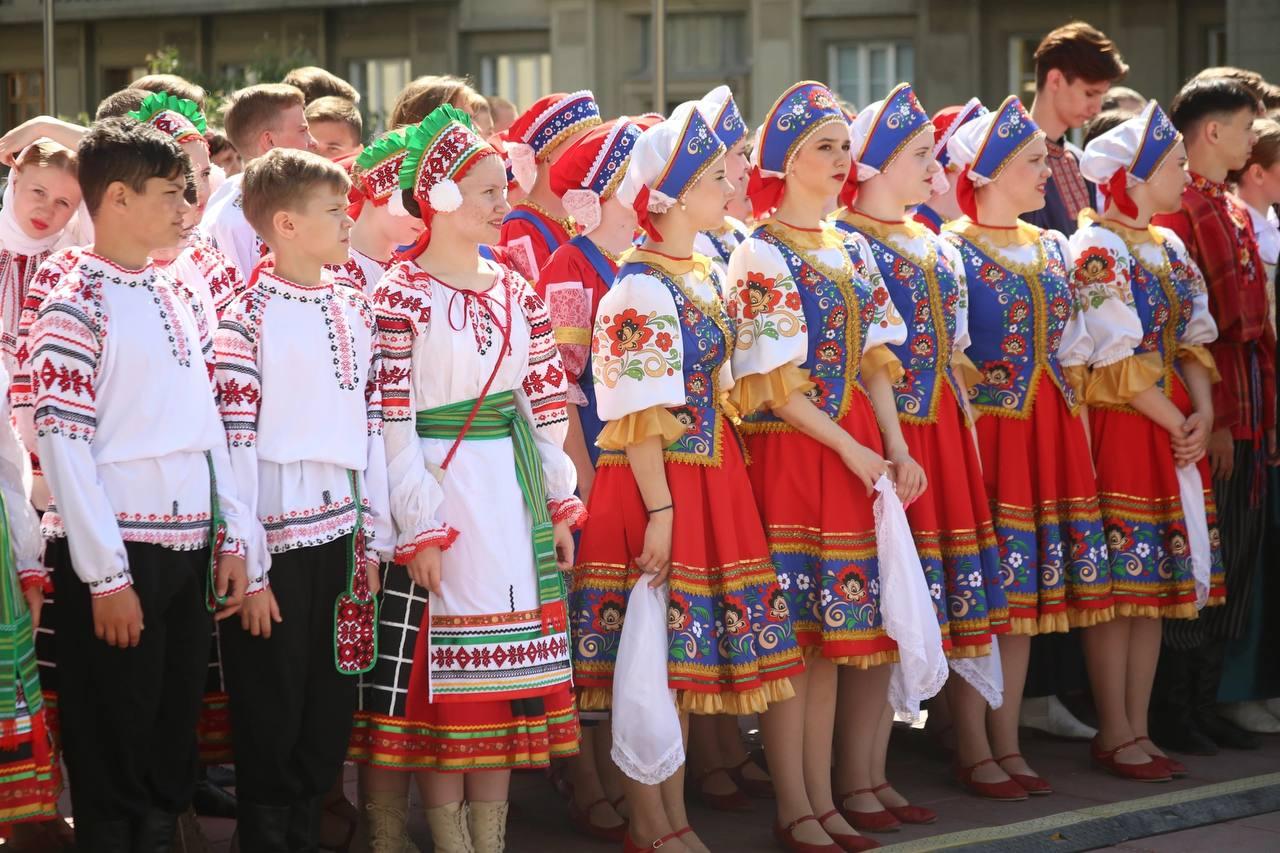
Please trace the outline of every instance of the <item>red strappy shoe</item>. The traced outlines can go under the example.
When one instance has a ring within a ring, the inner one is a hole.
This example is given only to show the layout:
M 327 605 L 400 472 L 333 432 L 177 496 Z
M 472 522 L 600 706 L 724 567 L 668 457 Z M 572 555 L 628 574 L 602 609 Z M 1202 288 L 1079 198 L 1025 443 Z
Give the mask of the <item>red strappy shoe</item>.
M 844 804 L 846 799 L 853 796 L 870 793 L 874 795 L 875 787 L 854 790 L 839 797 L 837 801 L 837 808 L 840 814 L 859 832 L 895 832 L 901 830 L 901 821 L 882 806 L 881 810 L 869 812 L 845 808 Z
M 648 850 L 659 849 L 664 846 L 667 842 L 691 831 L 690 826 L 683 829 L 667 834 L 647 845 L 642 845 L 632 839 L 629 832 L 624 833 L 623 841 L 624 841 L 623 853 L 643 853 Z
M 591 814 L 595 807 L 601 804 L 613 804 L 605 797 L 599 798 L 590 804 L 584 809 L 579 809 L 574 800 L 570 796 L 569 803 L 569 814 L 573 827 L 581 834 L 601 840 L 614 842 L 624 840 L 628 827 L 628 823 L 624 817 L 621 823 L 615 826 L 604 826 L 596 823 L 591 819 Z
M 935 823 L 938 815 L 933 810 L 908 803 L 903 806 L 895 806 L 885 805 L 886 810 L 902 823 L 918 825 L 925 825 Z M 887 782 L 872 789 L 873 794 L 892 787 L 891 783 Z
M 737 786 L 732 774 L 727 768 L 713 768 L 692 778 L 690 783 L 695 798 L 705 806 L 716 811 L 743 813 L 752 811 L 753 807 L 749 797 Z M 721 794 L 712 793 L 704 790 L 703 783 L 710 777 L 718 773 L 724 773 L 726 777 L 735 783 L 735 789 L 729 793 Z
M 1053 793 L 1052 785 L 1041 777 L 1027 774 L 1015 774 L 1005 770 L 1007 774 L 1025 790 L 1028 795 L 1035 796 L 1045 796 Z M 996 763 L 1002 767 L 1002 761 L 1016 758 L 1023 759 L 1021 753 L 1012 753 L 996 759 Z
M 769 799 L 775 797 L 775 790 L 771 779 L 753 779 L 745 776 L 742 771 L 749 764 L 754 763 L 752 758 L 749 754 L 743 761 L 733 767 L 725 768 L 728 773 L 740 790 L 753 797 Z
M 1100 750 L 1096 736 L 1090 746 L 1091 756 L 1094 762 L 1115 776 L 1135 781 L 1156 783 L 1172 781 L 1173 775 L 1168 765 L 1154 759 L 1144 764 L 1132 764 L 1122 763 L 1116 760 L 1116 754 L 1121 750 L 1138 744 L 1136 739 L 1125 742 L 1110 750 Z
M 1154 761 L 1163 762 L 1168 768 L 1172 777 L 1176 779 L 1188 776 L 1188 768 L 1181 762 L 1166 755 L 1157 755 L 1148 753 L 1149 757 Z M 1145 741 L 1152 744 L 1154 747 L 1154 743 L 1149 736 L 1141 736 L 1136 739 L 1138 743 Z
M 816 844 L 797 840 L 793 835 L 794 829 L 802 823 L 809 821 L 818 821 L 821 827 L 821 821 L 813 815 L 806 815 L 791 822 L 785 827 L 775 824 L 773 830 L 775 841 L 784 849 L 792 853 L 841 853 L 848 848 L 843 847 L 836 843 L 828 844 Z
M 974 772 L 980 767 L 989 763 L 999 766 L 993 758 L 987 758 L 968 767 L 956 767 L 954 771 L 955 777 L 961 786 L 977 796 L 997 801 L 1010 802 L 1025 801 L 1028 797 L 1028 793 L 1018 782 L 1011 778 L 1000 782 L 983 782 L 972 779 Z
M 842 850 L 852 853 L 881 847 L 879 842 L 871 838 L 862 835 L 836 832 L 831 831 L 825 827 L 825 821 L 838 814 L 838 809 L 828 812 L 816 818 L 823 829 Z

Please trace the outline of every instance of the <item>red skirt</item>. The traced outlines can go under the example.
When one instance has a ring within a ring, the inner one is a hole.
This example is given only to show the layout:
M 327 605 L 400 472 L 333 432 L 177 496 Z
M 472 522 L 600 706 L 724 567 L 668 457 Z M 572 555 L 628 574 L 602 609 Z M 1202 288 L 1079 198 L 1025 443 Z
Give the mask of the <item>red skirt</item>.
M 988 654 L 993 635 L 1009 631 L 1009 609 L 1001 578 L 999 554 L 977 450 L 962 408 L 949 382 L 942 381 L 935 420 L 927 424 L 902 422 L 901 429 L 912 457 L 923 468 L 929 483 L 924 493 L 907 508 L 907 517 L 937 612 L 945 650 L 951 657 L 972 657 Z
M 1169 433 L 1149 418 L 1127 407 L 1094 407 L 1090 409 L 1094 459 L 1110 564 L 1113 594 L 1118 615 L 1157 618 L 1195 618 L 1197 614 L 1188 535 Z M 1181 380 L 1175 375 L 1171 380 L 1170 399 L 1184 415 L 1192 411 L 1190 398 Z M 1212 572 L 1209 605 L 1220 604 L 1225 598 L 1225 582 L 1221 570 Z M 1201 477 L 1208 477 L 1204 465 Z M 1220 568 L 1220 558 L 1213 565 Z
M 799 645 L 812 648 L 837 663 L 865 668 L 897 660 L 897 645 L 883 629 L 880 611 L 880 587 L 872 496 L 833 450 L 784 424 L 770 422 L 755 426 L 746 441 L 753 461 L 748 471 L 782 592 L 787 598 Z M 882 454 L 880 431 L 868 397 L 856 390 L 840 426 L 862 444 Z
M 1095 479 L 1083 419 L 1069 411 L 1062 394 L 1046 373 L 1042 373 L 1021 416 L 985 412 L 976 424 L 984 478 L 1000 552 L 1002 579 L 1009 606 L 1011 632 L 1019 634 L 1064 631 L 1109 620 L 1115 614 Z
M 737 715 L 765 711 L 769 704 L 794 696 L 788 676 L 804 671 L 786 598 L 782 594 L 751 493 L 743 456 L 734 431 L 725 424 L 719 466 L 667 461 L 665 471 L 674 509 L 668 612 L 668 682 L 682 709 L 696 713 Z M 592 490 L 570 597 L 570 621 L 573 629 L 575 682 L 583 710 L 597 710 L 611 706 L 614 670 L 628 595 L 640 575 L 633 562 L 642 551 L 648 516 L 633 475 L 624 458 L 599 466 Z

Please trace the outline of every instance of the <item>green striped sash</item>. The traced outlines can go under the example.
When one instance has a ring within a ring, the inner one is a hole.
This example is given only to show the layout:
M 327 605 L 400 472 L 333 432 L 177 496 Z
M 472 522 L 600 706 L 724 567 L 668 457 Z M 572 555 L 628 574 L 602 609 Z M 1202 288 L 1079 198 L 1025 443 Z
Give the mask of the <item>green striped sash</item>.
M 519 413 L 512 390 L 486 396 L 478 409 L 472 399 L 416 413 L 416 432 L 421 438 L 476 441 L 512 438 L 516 479 L 533 520 L 532 546 L 538 580 L 539 600 L 543 615 L 543 630 L 547 633 L 565 630 L 567 614 L 564 603 L 565 593 L 564 583 L 557 566 L 552 522 L 548 508 L 544 473 L 531 425 Z M 467 422 L 474 408 L 475 416 L 468 428 Z
M 42 709 L 43 701 L 39 681 L 30 611 L 22 594 L 17 576 L 7 508 L 4 496 L 0 491 L 0 723 L 17 719 L 17 688 L 20 683 L 27 707 L 26 714 L 33 717 Z

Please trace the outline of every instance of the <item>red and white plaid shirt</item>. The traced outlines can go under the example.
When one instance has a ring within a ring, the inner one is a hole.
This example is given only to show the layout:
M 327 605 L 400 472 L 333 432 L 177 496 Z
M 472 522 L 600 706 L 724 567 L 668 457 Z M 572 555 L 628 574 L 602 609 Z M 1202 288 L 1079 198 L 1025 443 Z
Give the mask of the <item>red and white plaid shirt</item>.
M 1063 202 L 1072 221 L 1076 220 L 1082 210 L 1092 205 L 1092 200 L 1075 155 L 1061 142 L 1047 141 L 1049 166 Z

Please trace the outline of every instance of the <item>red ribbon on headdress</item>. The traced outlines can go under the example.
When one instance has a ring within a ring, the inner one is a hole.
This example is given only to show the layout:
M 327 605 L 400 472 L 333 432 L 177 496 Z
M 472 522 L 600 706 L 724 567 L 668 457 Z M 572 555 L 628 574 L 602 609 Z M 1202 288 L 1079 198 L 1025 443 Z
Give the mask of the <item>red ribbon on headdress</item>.
M 855 161 L 852 165 L 849 173 L 838 197 L 839 204 L 843 207 L 851 210 L 858 193 L 859 184 L 857 163 Z
M 654 240 L 662 243 L 663 237 L 652 221 L 648 205 L 650 197 L 650 190 L 648 186 L 643 184 L 637 193 L 632 205 L 637 217 L 640 228 Z
M 1123 167 L 1118 169 L 1104 185 L 1100 186 L 1100 190 L 1105 199 L 1122 213 L 1130 217 L 1136 217 L 1138 213 L 1138 207 L 1128 194 L 1127 189 L 1128 171 Z
M 956 179 L 956 197 L 957 203 L 962 212 L 975 222 L 978 222 L 978 212 L 976 200 L 976 188 L 970 174 L 970 166 L 966 165 Z
M 424 228 L 414 243 L 402 250 L 395 252 L 393 257 L 395 261 L 410 261 L 415 259 L 423 253 L 429 245 L 431 236 L 430 219 L 430 212 L 425 212 L 424 217 Z
M 778 207 L 783 197 L 785 190 L 785 181 L 782 177 L 764 175 L 759 166 L 752 166 L 748 176 L 747 195 L 752 205 L 753 215 L 757 220 L 766 216 Z

